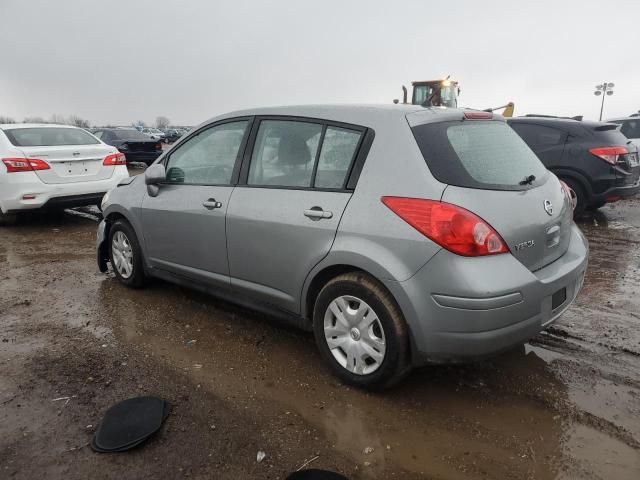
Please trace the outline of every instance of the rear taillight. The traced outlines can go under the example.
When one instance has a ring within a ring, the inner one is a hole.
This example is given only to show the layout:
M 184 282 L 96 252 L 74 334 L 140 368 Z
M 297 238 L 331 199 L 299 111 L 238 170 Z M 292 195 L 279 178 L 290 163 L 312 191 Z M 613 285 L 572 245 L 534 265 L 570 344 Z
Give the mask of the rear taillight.
M 421 233 L 442 247 L 456 254 L 464 256 L 481 256 L 505 253 L 509 252 L 505 243 L 498 233 L 486 222 L 468 210 L 452 204 L 431 200 L 411 198 L 393 197 L 382 197 L 382 202 L 402 219 Z
M 3 158 L 2 161 L 5 165 L 7 169 L 7 173 L 11 173 L 24 172 L 46 170 L 50 169 L 50 166 L 44 161 L 39 159 L 21 158 Z
M 156 145 L 156 150 L 161 151 L 162 149 L 162 143 L 160 142 L 159 141 Z
M 126 158 L 124 154 L 120 153 L 114 153 L 116 154 L 111 154 L 105 157 L 103 161 L 103 165 L 106 166 L 111 166 L 126 165 Z
M 625 155 L 629 153 L 626 147 L 618 146 L 614 147 L 603 147 L 593 148 L 589 150 L 591 154 L 608 163 L 612 165 L 616 165 L 618 161 L 620 155 Z

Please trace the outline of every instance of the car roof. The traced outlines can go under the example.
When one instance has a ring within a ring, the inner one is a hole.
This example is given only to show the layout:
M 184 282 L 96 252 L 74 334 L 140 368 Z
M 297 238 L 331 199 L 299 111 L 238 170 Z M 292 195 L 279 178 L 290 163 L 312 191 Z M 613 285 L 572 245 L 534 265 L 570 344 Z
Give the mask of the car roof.
M 440 107 L 423 107 L 418 105 L 396 104 L 331 104 L 327 105 L 302 105 L 267 107 L 234 111 L 210 119 L 203 124 L 230 118 L 246 116 L 286 116 L 314 118 L 370 127 L 374 128 L 406 119 L 410 126 L 424 123 L 457 119 L 462 119 L 465 110 Z M 493 114 L 497 118 L 503 117 Z

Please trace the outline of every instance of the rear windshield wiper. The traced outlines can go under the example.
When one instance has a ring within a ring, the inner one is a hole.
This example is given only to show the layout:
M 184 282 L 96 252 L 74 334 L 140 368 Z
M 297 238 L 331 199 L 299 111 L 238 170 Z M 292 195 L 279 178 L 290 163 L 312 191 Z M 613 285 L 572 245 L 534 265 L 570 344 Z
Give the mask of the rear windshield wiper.
M 531 185 L 533 181 L 537 180 L 536 179 L 535 175 L 530 175 L 526 177 L 521 181 L 520 180 L 519 185 L 523 186 L 526 185 Z

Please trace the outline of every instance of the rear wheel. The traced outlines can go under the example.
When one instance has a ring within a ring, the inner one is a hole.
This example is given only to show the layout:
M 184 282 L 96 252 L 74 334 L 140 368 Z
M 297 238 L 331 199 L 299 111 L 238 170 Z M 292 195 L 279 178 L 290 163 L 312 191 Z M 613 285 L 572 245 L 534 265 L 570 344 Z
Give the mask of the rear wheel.
M 388 387 L 399 381 L 409 371 L 408 352 L 408 338 L 407 327 L 399 308 L 390 293 L 375 279 L 364 273 L 355 272 L 338 276 L 326 284 L 319 294 L 315 304 L 313 321 L 315 338 L 321 353 L 336 375 L 348 384 L 364 388 L 377 389 Z
M 578 218 L 582 216 L 584 212 L 588 205 L 588 200 L 585 188 L 578 182 L 572 179 L 568 178 L 561 179 L 571 188 L 575 195 L 575 200 L 576 206 L 574 210 L 574 218 Z
M 111 227 L 109 234 L 109 252 L 111 265 L 118 280 L 129 287 L 138 288 L 143 286 L 146 280 L 142 259 L 142 255 L 138 240 L 133 229 L 129 223 L 123 220 L 117 220 Z

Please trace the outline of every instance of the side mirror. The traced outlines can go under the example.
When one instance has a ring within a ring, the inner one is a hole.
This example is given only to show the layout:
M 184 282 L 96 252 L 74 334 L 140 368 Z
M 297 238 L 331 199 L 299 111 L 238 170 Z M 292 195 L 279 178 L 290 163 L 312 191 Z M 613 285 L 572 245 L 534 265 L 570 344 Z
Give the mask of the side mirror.
M 154 164 L 146 169 L 145 174 L 145 183 L 147 187 L 148 194 L 153 197 L 157 196 L 159 192 L 159 183 L 166 181 L 166 175 L 165 168 L 163 164 Z

